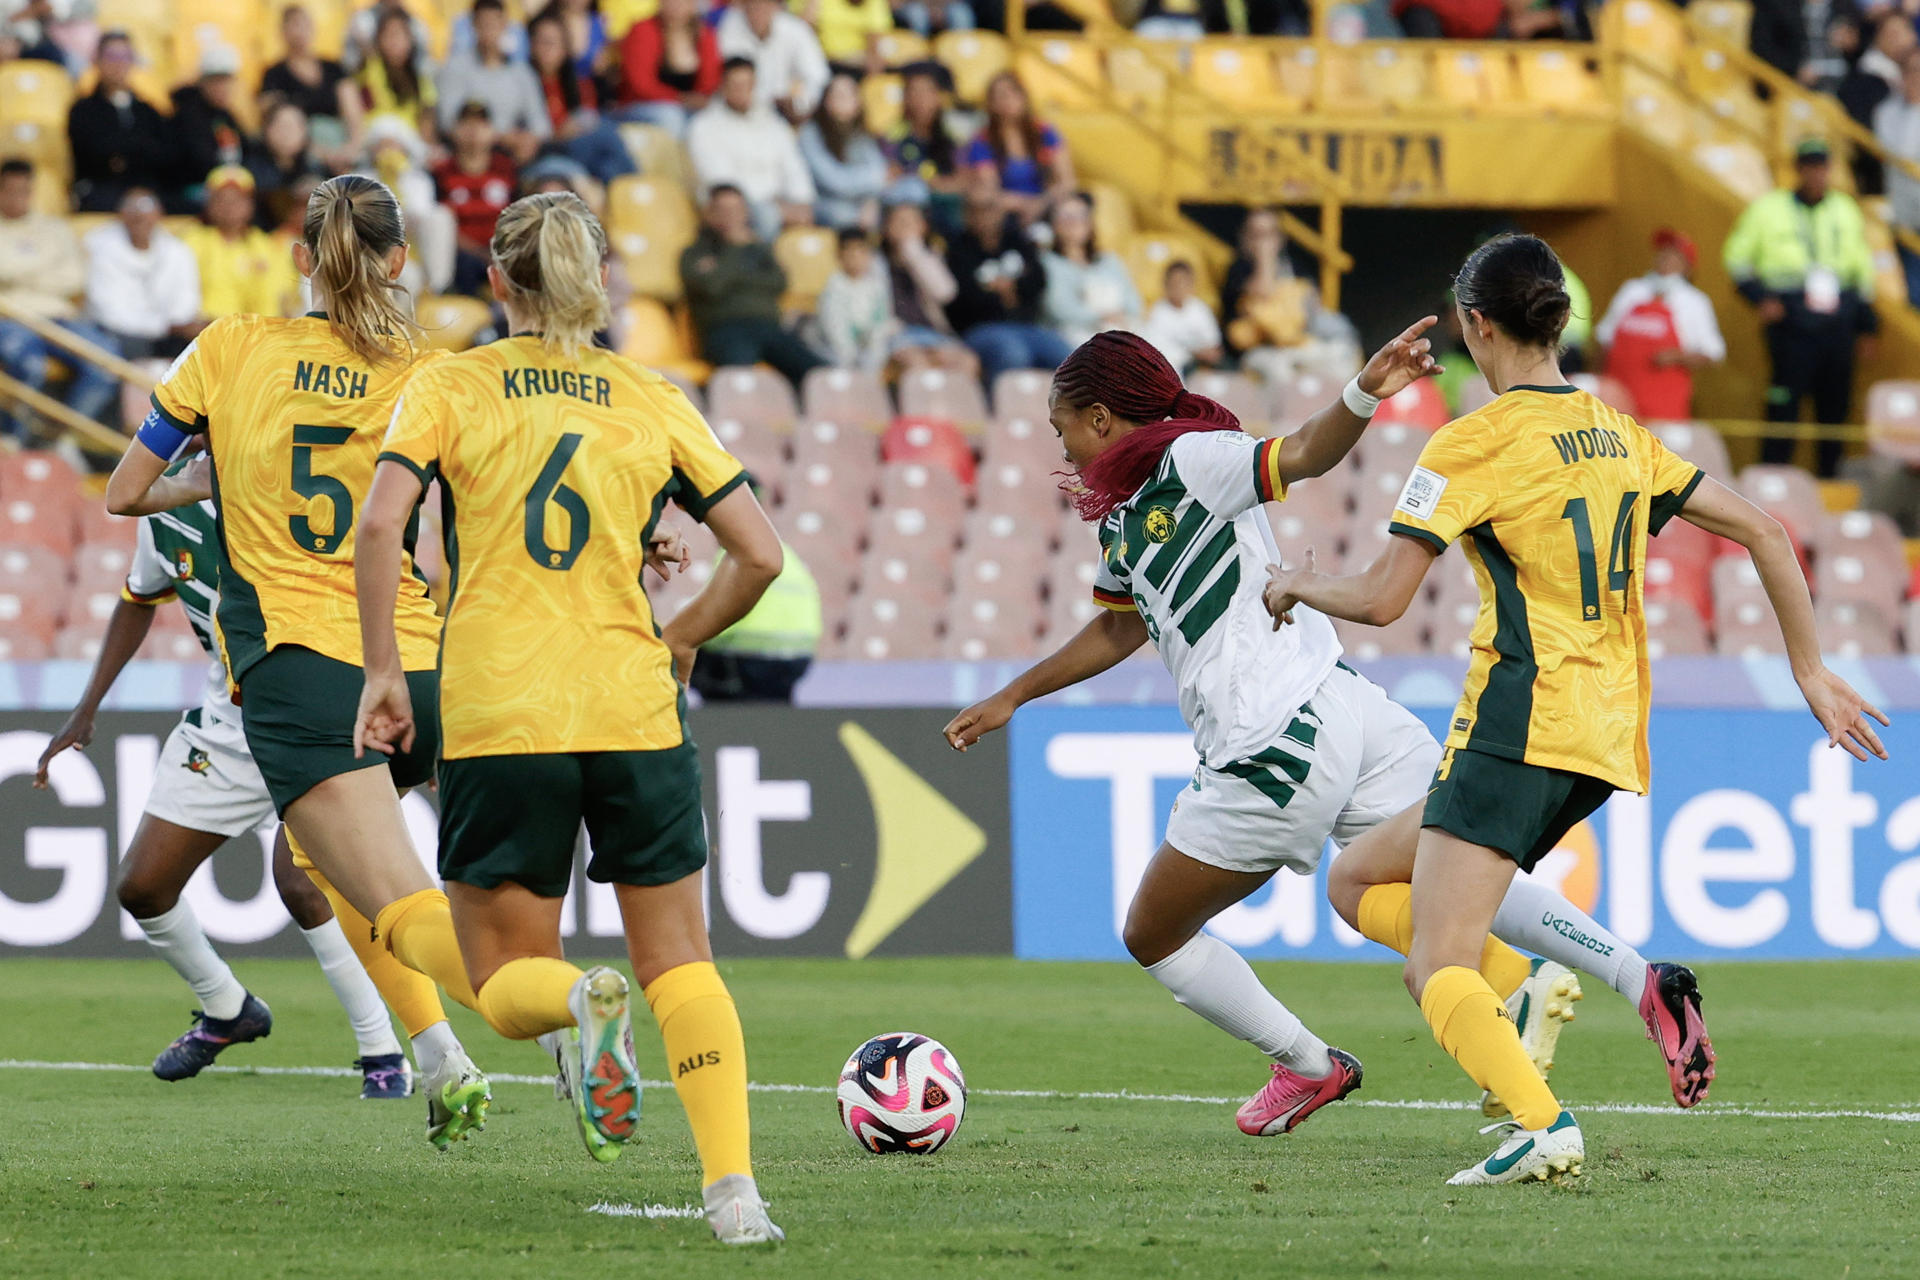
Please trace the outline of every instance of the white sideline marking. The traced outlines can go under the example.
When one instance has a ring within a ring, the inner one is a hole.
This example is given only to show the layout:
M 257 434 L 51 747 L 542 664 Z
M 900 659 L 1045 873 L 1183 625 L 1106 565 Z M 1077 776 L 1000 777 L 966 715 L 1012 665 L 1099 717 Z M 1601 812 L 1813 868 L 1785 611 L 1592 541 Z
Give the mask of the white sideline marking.
M 704 1217 L 704 1210 L 693 1205 L 673 1206 L 656 1203 L 636 1205 L 630 1203 L 616 1204 L 604 1201 L 588 1207 L 587 1212 L 613 1217 L 635 1217 L 647 1219 L 688 1219 Z
M 1595 1114 L 1696 1116 L 1796 1120 L 1860 1119 L 1899 1123 L 1920 1123 L 1920 1109 L 1887 1111 L 1847 1108 L 1755 1108 L 1707 1103 L 1685 1112 L 1669 1105 L 1638 1103 L 1573 1103 L 1575 1111 Z M 1201 1095 L 1140 1093 L 1131 1091 L 1068 1091 L 970 1088 L 969 1096 L 1070 1101 L 1110 1101 L 1237 1106 L 1243 1098 Z M 248 1067 L 214 1065 L 205 1071 L 224 1074 L 340 1078 L 359 1078 L 360 1072 L 353 1068 L 260 1066 Z M 0 1070 L 48 1070 L 146 1073 L 151 1069 L 145 1064 L 40 1061 L 0 1059 Z M 1342 1106 L 1417 1111 L 1480 1111 L 1477 1102 L 1447 1100 L 1349 1099 Z M 834 1087 L 785 1083 L 749 1083 L 751 1092 L 829 1095 L 838 1092 Z M 488 1074 L 492 1083 L 552 1086 L 553 1075 Z M 671 1088 L 670 1081 L 644 1079 L 643 1086 L 650 1089 Z

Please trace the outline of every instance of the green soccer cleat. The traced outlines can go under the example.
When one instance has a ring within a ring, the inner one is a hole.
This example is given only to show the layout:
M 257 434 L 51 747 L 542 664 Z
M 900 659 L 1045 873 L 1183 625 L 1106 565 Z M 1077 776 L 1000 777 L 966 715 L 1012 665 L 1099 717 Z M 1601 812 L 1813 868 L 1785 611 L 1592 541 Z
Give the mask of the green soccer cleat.
M 427 1138 L 438 1150 L 445 1152 L 452 1143 L 463 1140 L 468 1133 L 482 1130 L 491 1100 L 490 1084 L 487 1079 L 461 1051 L 449 1055 L 427 1080 L 421 1090 L 427 1096 L 429 1111 Z
M 577 1024 L 570 1034 L 543 1041 L 554 1052 L 561 1072 L 557 1091 L 570 1101 L 586 1150 L 597 1163 L 612 1163 L 637 1130 L 641 1103 L 641 1081 L 633 1059 L 627 979 L 615 970 L 604 966 L 588 971 L 575 986 L 568 1000 Z
M 1552 1069 L 1558 1039 L 1565 1024 L 1576 1019 L 1572 1005 L 1584 996 L 1578 977 L 1572 970 L 1553 961 L 1534 959 L 1529 976 L 1508 1000 L 1506 1006 L 1519 1034 L 1521 1041 L 1544 1081 Z M 1485 1091 L 1482 1100 L 1482 1111 L 1489 1119 L 1501 1119 L 1509 1114 L 1507 1106 L 1490 1091 Z

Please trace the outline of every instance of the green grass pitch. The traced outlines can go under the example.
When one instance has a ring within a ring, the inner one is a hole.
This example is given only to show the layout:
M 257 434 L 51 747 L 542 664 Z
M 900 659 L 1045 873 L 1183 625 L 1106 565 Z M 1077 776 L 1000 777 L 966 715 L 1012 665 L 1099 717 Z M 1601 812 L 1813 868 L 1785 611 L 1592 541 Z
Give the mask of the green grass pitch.
M 1263 1079 L 1260 1058 L 1177 1007 L 1145 976 L 1128 967 L 961 960 L 725 963 L 743 1012 L 754 1081 L 825 1088 L 864 1037 L 890 1029 L 922 1030 L 953 1048 L 974 1090 L 959 1138 L 932 1158 L 864 1156 L 840 1130 L 827 1092 L 755 1093 L 757 1174 L 790 1243 L 773 1251 L 723 1251 L 699 1220 L 615 1218 L 587 1212 L 594 1203 L 682 1206 L 697 1202 L 697 1172 L 683 1115 L 668 1087 L 648 1090 L 640 1140 L 612 1167 L 593 1166 L 546 1086 L 499 1082 L 488 1130 L 442 1157 L 422 1139 L 422 1103 L 359 1103 L 356 1080 L 225 1071 L 170 1085 L 144 1073 L 18 1067 L 27 1060 L 144 1065 L 184 1024 L 191 997 L 160 962 L 0 961 L 0 1275 L 11 1277 L 412 1277 L 1012 1276 L 1811 1277 L 1913 1276 L 1920 1249 L 1920 963 L 1708 965 L 1701 978 L 1722 1064 L 1711 1102 L 1690 1115 L 1671 1109 L 1659 1060 L 1626 1003 L 1594 981 L 1561 1045 L 1554 1083 L 1587 1131 L 1587 1176 L 1574 1185 L 1453 1190 L 1444 1178 L 1492 1149 L 1477 1110 L 1392 1108 L 1395 1099 L 1471 1104 L 1478 1095 L 1437 1048 L 1390 966 L 1263 965 L 1263 977 L 1327 1038 L 1365 1060 L 1365 1088 L 1289 1137 L 1249 1140 L 1233 1128 L 1230 1105 L 1194 1101 L 997 1096 L 997 1090 L 1244 1097 Z M 271 1040 L 228 1051 L 229 1067 L 343 1067 L 354 1054 L 345 1021 L 313 965 L 285 960 L 236 966 L 277 1015 Z M 462 1011 L 455 1022 L 480 1065 L 494 1073 L 543 1073 L 537 1049 L 500 1040 Z M 645 1073 L 664 1073 L 658 1040 L 645 1020 L 637 1029 Z

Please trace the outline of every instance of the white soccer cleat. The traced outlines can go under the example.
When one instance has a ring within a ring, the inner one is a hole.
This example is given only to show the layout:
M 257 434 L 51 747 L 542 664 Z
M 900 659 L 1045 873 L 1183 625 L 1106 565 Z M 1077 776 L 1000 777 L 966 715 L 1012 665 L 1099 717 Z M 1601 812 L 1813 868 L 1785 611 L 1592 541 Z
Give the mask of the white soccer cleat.
M 769 1218 L 766 1203 L 760 1198 L 755 1181 L 751 1176 L 735 1174 L 723 1177 L 704 1189 L 704 1200 L 707 1219 L 718 1241 L 727 1245 L 749 1245 L 783 1242 L 785 1233 Z
M 577 1027 L 542 1038 L 543 1045 L 556 1052 L 560 1073 L 555 1093 L 571 1102 L 586 1150 L 597 1162 L 611 1163 L 634 1134 L 640 1116 L 641 1082 L 632 1054 L 628 982 L 619 972 L 602 965 L 586 972 L 570 993 L 569 1005 Z
M 1551 1125 L 1542 1130 L 1527 1130 L 1511 1119 L 1483 1127 L 1481 1133 L 1502 1130 L 1506 1135 L 1492 1156 L 1448 1179 L 1448 1185 L 1495 1185 L 1536 1179 L 1543 1182 L 1562 1177 L 1578 1177 L 1584 1161 L 1584 1138 L 1571 1111 L 1562 1110 Z
M 1529 976 L 1506 1002 L 1506 1007 L 1525 1048 L 1544 1081 L 1549 1077 L 1559 1036 L 1565 1024 L 1576 1019 L 1572 1005 L 1585 997 L 1576 973 L 1557 962 L 1535 959 Z M 1482 1099 L 1482 1112 L 1491 1119 L 1501 1119 L 1509 1114 L 1507 1105 L 1487 1090 Z

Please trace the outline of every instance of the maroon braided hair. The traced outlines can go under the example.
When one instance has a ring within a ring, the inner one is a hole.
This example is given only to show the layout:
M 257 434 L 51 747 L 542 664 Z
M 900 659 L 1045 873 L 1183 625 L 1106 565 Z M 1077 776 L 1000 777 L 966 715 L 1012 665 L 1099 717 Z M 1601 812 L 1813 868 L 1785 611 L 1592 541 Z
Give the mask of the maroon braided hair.
M 1156 348 L 1135 333 L 1113 330 L 1097 334 L 1072 352 L 1054 373 L 1053 390 L 1060 403 L 1078 409 L 1101 403 L 1118 418 L 1138 424 L 1095 458 L 1063 479 L 1061 484 L 1082 520 L 1096 523 L 1129 498 L 1150 479 L 1170 444 L 1181 435 L 1201 431 L 1241 430 L 1237 417 L 1218 402 L 1185 389 L 1177 372 Z

